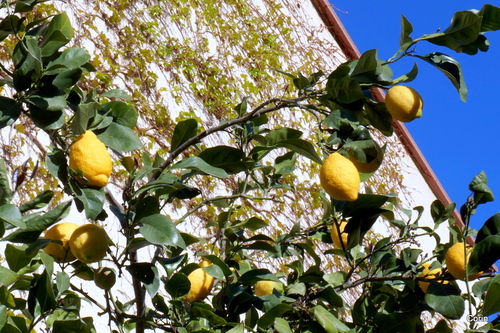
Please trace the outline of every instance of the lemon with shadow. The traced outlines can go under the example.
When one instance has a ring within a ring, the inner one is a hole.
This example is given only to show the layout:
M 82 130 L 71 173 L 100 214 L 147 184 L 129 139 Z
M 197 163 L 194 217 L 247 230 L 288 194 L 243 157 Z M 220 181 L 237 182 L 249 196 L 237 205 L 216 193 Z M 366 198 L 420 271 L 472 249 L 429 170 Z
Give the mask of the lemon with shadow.
M 283 284 L 272 280 L 260 280 L 255 284 L 254 288 L 254 292 L 256 296 L 262 296 L 269 295 L 273 294 L 274 289 L 282 293 L 283 291 Z
M 82 184 L 94 187 L 103 187 L 107 185 L 112 171 L 112 161 L 109 153 L 103 142 L 99 140 L 95 134 L 88 129 L 85 133 L 80 135 L 70 147 L 69 154 L 69 167 L 78 174 L 80 170 L 82 177 L 76 175 L 76 180 Z
M 423 105 L 423 101 L 419 93 L 414 89 L 410 87 L 402 85 L 395 85 L 388 90 L 385 99 L 385 103 L 388 111 L 392 116 L 393 118 L 402 122 L 410 122 L 422 116 Z
M 340 201 L 354 201 L 358 198 L 358 194 L 360 186 L 360 177 L 357 169 L 353 163 L 347 158 L 337 152 L 336 152 L 329 155 L 324 162 L 320 170 L 320 183 L 324 190 L 333 198 Z
M 444 284 L 448 284 L 449 282 L 448 280 L 444 280 L 444 279 L 437 280 L 442 270 L 441 268 L 437 268 L 430 270 L 429 271 L 429 267 L 432 265 L 429 263 L 424 263 L 423 265 L 424 269 L 420 275 L 419 273 L 419 277 L 424 277 L 427 279 L 431 280 L 435 280 L 440 283 Z M 430 282 L 422 281 L 418 281 L 418 283 L 423 292 L 426 293 L 428 288 L 430 284 Z
M 205 272 L 201 267 L 208 267 L 212 265 L 211 261 L 204 260 L 200 263 L 200 267 L 192 271 L 188 276 L 191 286 L 189 291 L 184 300 L 188 302 L 192 302 L 202 300 L 206 298 L 210 293 L 213 287 L 214 283 L 214 277 Z
M 466 274 L 466 267 L 473 250 L 473 248 L 469 246 L 466 247 L 463 242 L 458 242 L 451 246 L 448 250 L 445 257 L 446 266 L 451 275 L 456 279 L 465 280 Z M 475 280 L 481 276 L 483 272 L 479 272 L 468 276 L 469 281 Z
M 333 244 L 335 249 L 343 249 L 342 244 L 344 244 L 344 248 L 347 249 L 348 241 L 348 233 L 344 232 L 344 230 L 347 224 L 347 220 L 342 220 L 339 225 L 338 230 L 336 225 L 334 223 L 331 227 L 331 233 L 330 233 Z M 339 236 L 339 232 L 340 230 L 340 234 Z
M 76 224 L 69 222 L 64 222 L 62 223 L 56 224 L 51 227 L 45 231 L 44 236 L 45 239 L 48 239 L 62 242 L 62 245 L 58 243 L 54 242 L 49 243 L 44 249 L 44 252 L 52 256 L 56 261 L 61 263 L 70 262 L 76 260 L 75 256 L 73 254 L 70 250 L 69 242 L 73 232 L 80 226 Z
M 105 230 L 98 225 L 89 223 L 76 228 L 70 238 L 69 245 L 72 253 L 77 259 L 84 263 L 93 263 L 102 260 L 105 256 L 109 246 L 109 238 Z

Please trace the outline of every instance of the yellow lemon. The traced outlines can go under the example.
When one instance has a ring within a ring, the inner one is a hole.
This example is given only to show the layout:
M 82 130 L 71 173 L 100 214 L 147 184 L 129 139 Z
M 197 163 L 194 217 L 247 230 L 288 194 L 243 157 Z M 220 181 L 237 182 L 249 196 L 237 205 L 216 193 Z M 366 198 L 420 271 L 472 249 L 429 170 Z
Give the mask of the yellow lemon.
M 76 224 L 69 222 L 64 222 L 52 226 L 52 227 L 45 231 L 44 238 L 47 239 L 61 241 L 63 245 L 56 243 L 50 243 L 44 248 L 44 252 L 50 255 L 55 258 L 57 262 L 61 262 L 61 263 L 73 261 L 76 259 L 70 250 L 69 243 L 72 233 L 80 226 Z
M 105 230 L 99 226 L 94 224 L 86 224 L 75 229 L 70 239 L 69 243 L 71 251 L 77 259 L 84 263 L 90 263 L 102 260 L 106 254 L 108 247 L 109 239 Z
M 423 265 L 424 269 L 420 275 L 418 276 L 420 277 L 424 277 L 428 279 L 436 279 L 439 274 L 442 270 L 441 268 L 437 268 L 430 271 L 429 272 L 430 263 L 424 263 Z M 420 281 L 418 281 L 420 287 L 424 293 L 426 293 L 429 286 L 430 282 Z M 450 282 L 446 280 L 438 280 L 437 282 L 444 284 L 448 284 Z
M 393 118 L 403 122 L 409 122 L 422 116 L 423 101 L 419 93 L 411 87 L 400 85 L 395 85 L 388 90 L 385 99 L 386 107 Z
M 80 183 L 96 187 L 102 187 L 106 186 L 112 171 L 112 163 L 110 155 L 105 146 L 92 131 L 87 131 L 78 137 L 75 142 L 71 145 L 69 155 L 69 167 L 75 171 L 80 170 L 85 179 L 77 178 Z
M 372 159 L 367 162 L 361 162 L 356 159 L 350 151 L 349 154 L 349 159 L 355 166 L 359 172 L 364 173 L 370 173 L 374 172 L 379 168 L 383 161 L 383 151 L 376 143 L 376 147 L 368 149 L 367 152 Z
M 185 301 L 190 302 L 201 300 L 207 297 L 210 293 L 213 287 L 214 281 L 214 277 L 205 272 L 202 268 L 197 268 L 191 272 L 188 276 L 191 285 L 190 289 L 188 293 L 185 297 Z M 201 267 L 207 267 L 213 264 L 207 260 L 203 260 L 200 264 Z
M 358 171 L 353 163 L 348 159 L 338 153 L 333 153 L 328 156 L 320 170 L 320 183 L 324 190 L 334 199 L 342 201 L 354 201 L 358 198 L 358 194 L 360 185 L 360 177 Z
M 467 250 L 467 257 L 465 257 L 464 248 L 464 242 L 459 242 L 450 247 L 447 252 L 445 257 L 446 265 L 448 270 L 454 278 L 461 280 L 465 280 L 466 272 L 466 266 L 469 260 L 469 258 L 472 252 L 472 248 L 468 247 Z M 476 279 L 482 275 L 482 271 L 468 276 L 468 280 L 471 281 Z
M 273 290 L 277 287 L 277 283 L 275 281 L 267 280 L 259 280 L 255 285 L 255 295 L 258 296 L 270 295 L 273 294 Z
M 348 221 L 344 220 L 340 223 L 339 227 L 340 233 L 340 238 L 337 228 L 335 224 L 331 226 L 331 238 L 333 242 L 335 250 L 336 249 L 342 249 L 342 244 L 344 244 L 344 248 L 347 249 L 348 241 L 348 233 L 345 233 L 344 230 L 347 224 L 347 222 Z M 341 240 L 342 238 L 342 242 L 341 244 Z

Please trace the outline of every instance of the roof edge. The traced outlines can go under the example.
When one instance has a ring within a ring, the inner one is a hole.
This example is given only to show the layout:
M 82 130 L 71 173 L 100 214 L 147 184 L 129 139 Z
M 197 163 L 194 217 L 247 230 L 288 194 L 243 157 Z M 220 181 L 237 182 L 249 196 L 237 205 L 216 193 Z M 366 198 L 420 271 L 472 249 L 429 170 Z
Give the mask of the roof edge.
M 448 205 L 452 203 L 451 199 L 438 179 L 408 130 L 404 124 L 398 121 L 394 121 L 393 126 L 395 131 L 432 191 L 435 195 L 444 205 Z M 348 59 L 358 59 L 361 54 L 328 0 L 311 0 L 311 1 L 330 32 L 337 41 L 340 47 L 346 55 Z M 386 95 L 379 89 L 374 89 L 373 94 L 376 100 L 380 101 L 384 101 Z M 457 210 L 454 210 L 453 216 L 460 227 L 464 226 L 462 219 Z M 468 240 L 469 244 L 474 242 L 472 236 Z

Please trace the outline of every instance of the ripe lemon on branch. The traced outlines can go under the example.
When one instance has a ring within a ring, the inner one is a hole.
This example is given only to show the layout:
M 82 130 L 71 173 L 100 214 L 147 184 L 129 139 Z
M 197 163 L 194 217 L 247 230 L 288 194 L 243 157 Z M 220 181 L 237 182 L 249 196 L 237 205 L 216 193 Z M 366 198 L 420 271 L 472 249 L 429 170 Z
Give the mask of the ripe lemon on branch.
M 450 281 L 439 279 L 441 280 L 437 280 L 437 278 L 438 274 L 439 275 L 442 270 L 441 268 L 436 268 L 432 270 L 428 270 L 431 265 L 430 263 L 424 263 L 423 265 L 424 269 L 420 275 L 418 276 L 420 277 L 424 277 L 427 279 L 432 280 L 436 280 L 440 283 L 444 284 L 448 284 L 449 282 Z M 423 292 L 426 293 L 428 288 L 430 284 L 430 282 L 420 281 L 418 281 L 418 283 Z
M 44 249 L 44 252 L 54 257 L 56 261 L 61 263 L 70 262 L 76 260 L 75 256 L 73 254 L 70 250 L 69 243 L 71 236 L 75 230 L 80 226 L 76 224 L 69 222 L 65 222 L 54 225 L 45 231 L 44 238 L 52 240 L 61 241 L 63 245 L 53 242 L 49 243 Z
M 417 91 L 410 87 L 402 85 L 395 85 L 388 90 L 385 99 L 387 109 L 394 119 L 404 122 L 409 122 L 422 116 L 423 101 L 420 95 Z
M 200 264 L 200 268 L 194 270 L 187 276 L 191 284 L 190 289 L 188 293 L 185 297 L 185 301 L 190 302 L 201 300 L 207 297 L 210 293 L 213 287 L 214 283 L 214 277 L 205 272 L 201 267 L 207 267 L 213 264 L 207 260 L 203 260 Z
M 70 147 L 69 156 L 69 165 L 76 173 L 79 169 L 82 173 L 83 177 L 77 177 L 77 179 L 81 184 L 96 187 L 103 187 L 107 185 L 112 171 L 112 163 L 110 155 L 105 146 L 92 131 L 87 130 L 85 133 L 80 135 Z
M 353 163 L 347 158 L 336 152 L 337 153 L 330 154 L 325 161 L 320 170 L 320 183 L 324 190 L 333 198 L 340 201 L 354 201 L 358 198 L 358 194 L 360 186 L 360 177 L 357 169 Z
M 465 246 L 463 242 L 458 242 L 460 243 L 456 243 L 449 248 L 446 254 L 445 259 L 446 265 L 448 270 L 454 278 L 461 280 L 465 280 L 466 274 L 466 267 L 473 249 L 467 245 L 467 253 L 465 257 Z M 478 278 L 483 274 L 481 272 L 467 276 L 469 281 L 474 280 Z
M 69 242 L 70 249 L 74 256 L 83 263 L 93 263 L 102 260 L 106 254 L 109 245 L 109 239 L 105 230 L 97 225 L 89 223 L 81 226 L 74 230 Z

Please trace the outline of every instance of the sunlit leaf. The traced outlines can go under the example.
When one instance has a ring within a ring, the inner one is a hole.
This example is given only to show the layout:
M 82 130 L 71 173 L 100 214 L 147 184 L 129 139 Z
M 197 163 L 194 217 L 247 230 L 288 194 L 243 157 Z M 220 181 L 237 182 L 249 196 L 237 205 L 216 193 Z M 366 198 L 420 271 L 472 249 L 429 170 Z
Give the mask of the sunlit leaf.
M 467 89 L 460 64 L 454 59 L 449 56 L 439 52 L 434 52 L 424 56 L 414 55 L 417 57 L 429 63 L 437 68 L 448 78 L 458 91 L 460 96 L 463 101 L 466 101 L 467 93 Z
M 460 319 L 464 313 L 465 309 L 465 304 L 464 300 L 461 296 L 460 290 L 455 286 L 449 284 L 431 283 L 428 288 L 425 298 L 426 303 L 434 310 L 449 319 Z
M 185 246 L 183 239 L 180 234 L 175 225 L 167 216 L 159 214 L 155 214 L 144 217 L 139 221 L 141 225 L 140 230 L 141 234 L 150 242 L 154 244 L 164 245 L 177 246 L 184 248 Z

